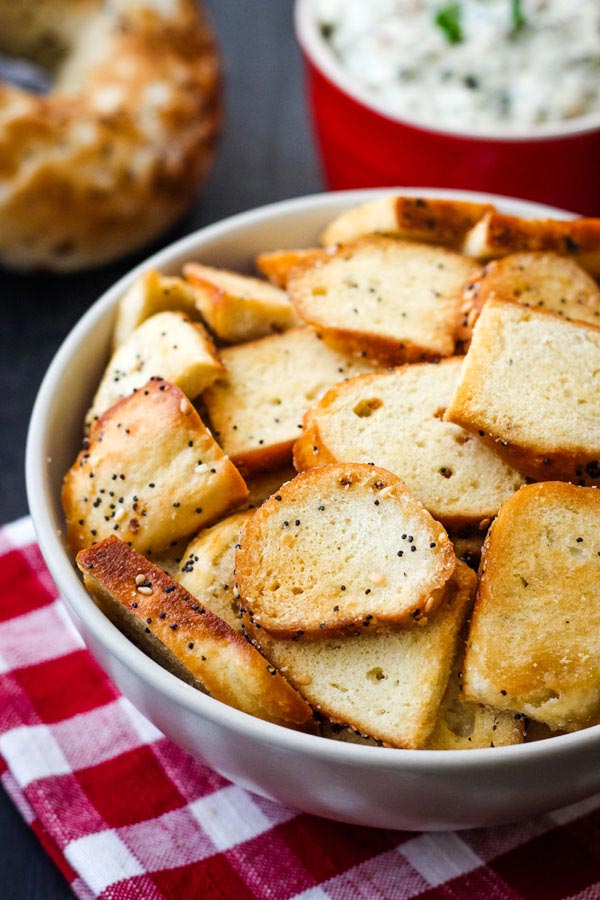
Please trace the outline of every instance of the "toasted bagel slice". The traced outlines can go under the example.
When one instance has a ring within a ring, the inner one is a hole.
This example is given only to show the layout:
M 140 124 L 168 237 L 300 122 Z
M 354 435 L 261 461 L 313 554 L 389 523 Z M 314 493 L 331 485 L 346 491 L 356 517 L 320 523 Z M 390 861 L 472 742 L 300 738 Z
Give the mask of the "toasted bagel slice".
M 221 340 L 231 344 L 256 339 L 272 333 L 277 333 L 301 324 L 295 313 L 285 292 L 264 280 L 191 262 L 184 265 L 184 274 L 194 290 L 196 306 L 210 329 Z
M 318 331 L 329 345 L 343 352 L 365 357 L 382 364 L 395 365 L 403 362 L 451 355 L 454 351 L 464 284 L 473 272 L 473 261 L 450 250 L 374 236 L 342 247 L 325 259 L 303 263 L 291 271 L 287 289 L 298 315 Z
M 244 524 L 254 514 L 251 509 L 227 517 L 216 524 L 200 531 L 189 544 L 183 553 L 178 572 L 173 577 L 213 612 L 225 620 L 232 629 L 239 633 L 243 632 L 240 607 L 235 589 L 234 569 L 235 565 L 235 554 Z
M 489 204 L 485 204 L 453 200 L 398 196 L 387 196 L 352 209 L 340 215 L 328 225 L 321 236 L 321 243 L 325 246 L 350 243 L 361 237 L 372 234 L 385 235 L 412 241 L 439 244 L 459 249 L 467 234 L 485 214 L 495 209 Z
M 217 444 L 185 394 L 177 387 L 161 379 L 152 379 L 143 387 L 107 410 L 94 425 L 84 448 L 65 477 L 61 499 L 67 522 L 67 538 L 73 553 L 115 534 L 146 555 L 161 553 L 175 542 L 194 533 L 244 502 L 249 493 L 239 472 Z
M 471 608 L 477 580 L 475 573 L 458 561 L 453 576 L 442 591 L 444 601 L 431 621 L 421 627 L 384 633 L 371 633 L 366 628 L 359 636 L 322 640 L 279 640 L 271 636 L 248 617 L 244 621 L 250 637 L 275 667 L 285 672 L 287 678 L 318 713 L 338 725 L 348 726 L 361 734 L 387 746 L 415 749 L 425 747 L 436 723 L 465 620 Z
M 494 298 L 514 301 L 530 307 L 546 309 L 566 318 L 600 325 L 600 291 L 596 282 L 574 261 L 554 253 L 529 252 L 511 254 L 501 259 L 490 262 L 477 277 L 473 278 L 465 287 L 461 338 L 470 341 L 472 330 L 485 302 Z
M 525 486 L 501 508 L 484 545 L 479 589 L 468 638 L 464 670 L 464 694 L 467 699 L 522 713 L 555 729 L 572 731 L 600 721 L 600 491 L 555 481 Z
M 199 317 L 195 307 L 195 297 L 193 289 L 183 278 L 166 276 L 154 269 L 149 269 L 138 276 L 121 298 L 118 305 L 113 334 L 113 350 L 124 343 L 142 323 L 154 315 L 169 311 L 184 312 L 193 318 Z
M 201 324 L 192 322 L 185 313 L 165 311 L 148 318 L 115 350 L 96 392 L 92 406 L 85 420 L 88 427 L 105 411 L 124 397 L 143 386 L 153 376 L 160 376 L 179 387 L 189 398 L 194 398 L 225 372 L 211 338 Z
M 85 585 L 97 604 L 113 623 L 158 663 L 192 686 L 227 704 L 259 718 L 292 728 L 312 728 L 312 709 L 280 674 L 251 645 L 165 573 L 114 536 L 78 553 L 77 563 L 84 577 Z
M 461 637 L 460 645 L 450 675 L 435 726 L 427 741 L 426 748 L 435 750 L 462 749 L 476 749 L 505 746 L 523 743 L 525 735 L 525 717 L 520 713 L 495 708 L 489 705 L 465 700 L 463 696 L 464 662 L 464 633 Z
M 455 559 L 452 545 L 442 525 L 433 519 L 396 475 L 370 465 L 348 464 L 312 469 L 295 477 L 264 503 L 244 525 L 235 564 L 236 585 L 242 604 L 254 622 L 276 637 L 323 637 L 333 634 L 354 633 L 368 627 L 372 631 L 384 625 L 407 625 L 429 616 L 441 602 L 442 589 L 454 570 Z
M 524 474 L 538 480 L 571 480 L 581 484 L 600 484 L 600 329 L 588 324 L 568 321 L 550 312 L 524 307 L 515 303 L 494 299 L 485 304 L 475 328 L 455 392 L 446 410 L 445 419 L 459 425 L 485 440 L 506 461 Z
M 227 371 L 227 375 L 219 379 L 204 392 L 203 397 L 213 432 L 223 449 L 246 475 L 256 475 L 291 464 L 293 445 L 302 428 L 302 418 L 307 409 L 337 382 L 353 375 L 372 370 L 372 366 L 362 360 L 354 360 L 329 348 L 310 329 L 302 328 L 225 349 L 220 354 Z
M 462 358 L 455 357 L 436 364 L 426 363 L 408 365 L 389 371 L 357 376 L 335 386 L 305 415 L 303 432 L 294 447 L 294 462 L 299 471 L 328 463 L 355 462 L 371 462 L 398 475 L 432 515 L 448 527 L 459 528 L 475 524 L 494 515 L 505 500 L 525 482 L 524 477 L 505 463 L 477 437 L 442 419 L 461 372 Z
M 514 252 L 552 252 L 571 259 L 595 277 L 600 276 L 600 218 L 585 218 L 562 220 L 549 219 L 545 220 L 527 219 L 489 210 L 465 237 L 462 248 L 465 254 L 483 260 L 498 258 Z

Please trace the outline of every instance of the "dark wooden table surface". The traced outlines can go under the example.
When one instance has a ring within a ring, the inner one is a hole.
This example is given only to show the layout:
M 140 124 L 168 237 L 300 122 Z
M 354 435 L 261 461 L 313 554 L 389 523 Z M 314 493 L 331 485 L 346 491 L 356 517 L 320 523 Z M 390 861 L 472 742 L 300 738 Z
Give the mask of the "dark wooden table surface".
M 293 0 L 205 0 L 212 10 L 221 46 L 226 78 L 226 123 L 221 146 L 207 188 L 187 218 L 160 241 L 161 245 L 190 231 L 234 213 L 280 199 L 317 192 L 322 186 L 304 101 L 300 60 L 293 36 L 292 19 Z M 0 294 L 2 298 L 0 368 L 0 521 L 9 521 L 27 513 L 23 472 L 25 439 L 29 416 L 38 386 L 50 361 L 66 334 L 92 301 L 128 269 L 147 254 L 148 250 L 137 256 L 98 270 L 65 276 L 0 274 Z M 55 900 L 72 897 L 72 892 L 18 814 L 8 797 L 0 790 L 0 900 Z

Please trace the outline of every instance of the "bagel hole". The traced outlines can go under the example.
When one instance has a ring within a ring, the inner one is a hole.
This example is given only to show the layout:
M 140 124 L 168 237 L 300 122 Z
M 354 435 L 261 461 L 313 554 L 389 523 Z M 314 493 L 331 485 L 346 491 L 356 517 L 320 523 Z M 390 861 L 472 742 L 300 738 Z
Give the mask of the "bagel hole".
M 54 80 L 50 71 L 41 64 L 19 56 L 12 56 L 0 51 L 0 80 L 9 83 L 30 93 L 43 95 L 49 93 L 52 89 Z

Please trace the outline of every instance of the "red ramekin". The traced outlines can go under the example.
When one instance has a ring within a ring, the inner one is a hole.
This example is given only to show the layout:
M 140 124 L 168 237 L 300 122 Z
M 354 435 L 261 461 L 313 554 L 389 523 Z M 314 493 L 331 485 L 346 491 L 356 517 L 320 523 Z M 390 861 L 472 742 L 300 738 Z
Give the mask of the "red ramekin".
M 600 215 L 600 113 L 541 127 L 534 132 L 503 134 L 479 134 L 447 129 L 434 130 L 396 116 L 370 97 L 365 89 L 340 65 L 320 32 L 315 15 L 315 0 L 296 0 L 295 15 L 296 34 L 305 59 L 309 102 L 328 186 L 334 190 L 383 186 L 428 184 L 434 187 L 471 189 L 515 196 L 573 210 L 586 215 Z

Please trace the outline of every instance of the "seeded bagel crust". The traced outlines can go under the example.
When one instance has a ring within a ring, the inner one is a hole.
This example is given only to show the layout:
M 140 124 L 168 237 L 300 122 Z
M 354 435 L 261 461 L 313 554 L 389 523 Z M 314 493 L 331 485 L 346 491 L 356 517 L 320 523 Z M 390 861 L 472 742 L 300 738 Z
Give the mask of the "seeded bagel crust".
M 288 727 L 315 730 L 311 708 L 259 652 L 170 577 L 120 540 L 113 537 L 79 553 L 77 559 L 86 587 L 102 611 L 129 637 L 159 664 L 192 686 L 229 705 L 262 719 Z
M 146 554 L 161 553 L 173 542 L 190 535 L 244 502 L 248 492 L 241 475 L 216 443 L 181 389 L 161 379 L 153 379 L 137 392 L 122 400 L 103 414 L 93 427 L 88 441 L 63 481 L 62 502 L 67 521 L 67 538 L 72 551 L 76 552 L 116 533 L 137 550 Z
M 234 573 L 236 548 L 244 525 L 253 514 L 252 510 L 247 510 L 228 517 L 208 528 L 202 530 L 189 544 L 183 553 L 179 569 L 175 577 L 192 595 L 201 600 L 204 605 L 227 622 L 234 631 L 242 634 L 242 622 L 240 608 L 235 589 L 235 578 Z
M 312 469 L 295 477 L 264 503 L 244 525 L 235 564 L 236 585 L 242 604 L 252 620 L 273 635 L 281 638 L 324 637 L 392 625 L 405 626 L 426 618 L 439 606 L 443 589 L 455 566 L 453 547 L 443 527 L 427 513 L 398 477 L 387 471 L 369 465 L 345 464 Z

